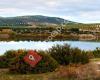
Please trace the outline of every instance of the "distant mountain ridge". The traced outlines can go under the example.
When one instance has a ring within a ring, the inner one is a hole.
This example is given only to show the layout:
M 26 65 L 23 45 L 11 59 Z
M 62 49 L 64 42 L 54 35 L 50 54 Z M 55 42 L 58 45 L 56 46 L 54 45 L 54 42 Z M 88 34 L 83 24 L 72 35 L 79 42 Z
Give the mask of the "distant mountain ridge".
M 77 22 L 75 22 L 67 20 L 57 17 L 52 17 L 37 15 L 33 15 L 35 16 L 25 16 L 11 17 L 0 17 L 0 26 L 20 26 L 25 25 L 25 26 L 34 24 L 35 23 L 41 23 L 39 24 L 43 23 L 42 24 L 48 23 L 46 24 L 63 24 L 61 23 L 70 24 L 77 24 Z

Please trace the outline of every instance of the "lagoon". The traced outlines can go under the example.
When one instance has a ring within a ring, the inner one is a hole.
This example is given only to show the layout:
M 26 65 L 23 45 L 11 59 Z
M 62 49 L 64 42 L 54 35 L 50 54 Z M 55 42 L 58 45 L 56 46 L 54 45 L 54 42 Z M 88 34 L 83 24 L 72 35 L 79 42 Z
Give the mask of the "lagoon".
M 11 50 L 26 49 L 31 49 L 35 50 L 33 49 L 40 50 L 46 50 L 50 48 L 55 45 L 60 44 L 60 45 L 67 44 L 68 44 L 72 47 L 77 47 L 83 50 L 93 50 L 97 48 L 98 47 L 100 47 L 100 42 L 96 42 L 82 41 L 51 41 L 47 42 L 43 41 L 8 41 L 10 42 L 5 41 L 1 41 L 0 44 L 0 55 L 4 54 L 7 50 Z

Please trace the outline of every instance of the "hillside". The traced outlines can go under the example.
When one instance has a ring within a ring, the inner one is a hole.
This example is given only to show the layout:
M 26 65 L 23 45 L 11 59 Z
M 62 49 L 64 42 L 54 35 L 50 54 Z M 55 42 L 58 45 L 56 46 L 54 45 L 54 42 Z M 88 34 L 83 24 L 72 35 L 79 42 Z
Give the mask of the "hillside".
M 52 17 L 37 15 L 33 16 L 25 16 L 11 17 L 0 17 L 0 26 L 26 26 L 40 24 L 56 24 L 54 25 L 58 24 L 56 25 L 64 23 L 67 24 L 78 24 L 75 22 L 71 21 L 60 18 L 56 17 Z

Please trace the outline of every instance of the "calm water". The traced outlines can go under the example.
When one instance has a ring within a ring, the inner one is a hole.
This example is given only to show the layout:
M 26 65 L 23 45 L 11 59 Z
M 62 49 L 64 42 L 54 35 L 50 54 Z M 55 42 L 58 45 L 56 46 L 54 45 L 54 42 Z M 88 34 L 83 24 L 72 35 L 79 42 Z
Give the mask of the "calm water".
M 62 44 L 66 43 L 70 45 L 72 46 L 70 47 L 77 47 L 83 50 L 93 50 L 97 47 L 100 47 L 100 42 L 89 42 L 75 41 L 57 41 L 51 42 L 53 41 L 49 42 L 45 42 L 37 41 L 38 42 L 34 41 L 21 41 L 17 42 L 13 41 L 7 42 L 1 41 L 0 44 L 0 54 L 2 54 L 8 50 L 14 49 L 12 50 L 23 49 L 34 49 L 41 50 L 45 50 L 52 47 L 54 45 L 59 44 L 63 45 Z

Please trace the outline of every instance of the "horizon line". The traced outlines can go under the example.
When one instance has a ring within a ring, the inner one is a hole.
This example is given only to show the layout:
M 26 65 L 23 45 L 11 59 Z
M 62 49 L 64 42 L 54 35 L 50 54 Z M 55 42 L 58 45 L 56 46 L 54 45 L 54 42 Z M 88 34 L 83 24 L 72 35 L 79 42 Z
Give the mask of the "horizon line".
M 34 15 L 30 14 L 26 14 L 28 15 L 21 15 L 9 16 L 0 16 L 0 18 L 11 18 L 18 17 L 31 16 L 40 16 L 49 17 L 60 18 L 66 20 L 75 22 L 85 24 L 100 24 L 100 22 L 82 22 L 71 20 L 67 19 L 63 17 L 57 16 L 44 15 L 41 15 L 37 14 L 39 15 L 32 14 Z

